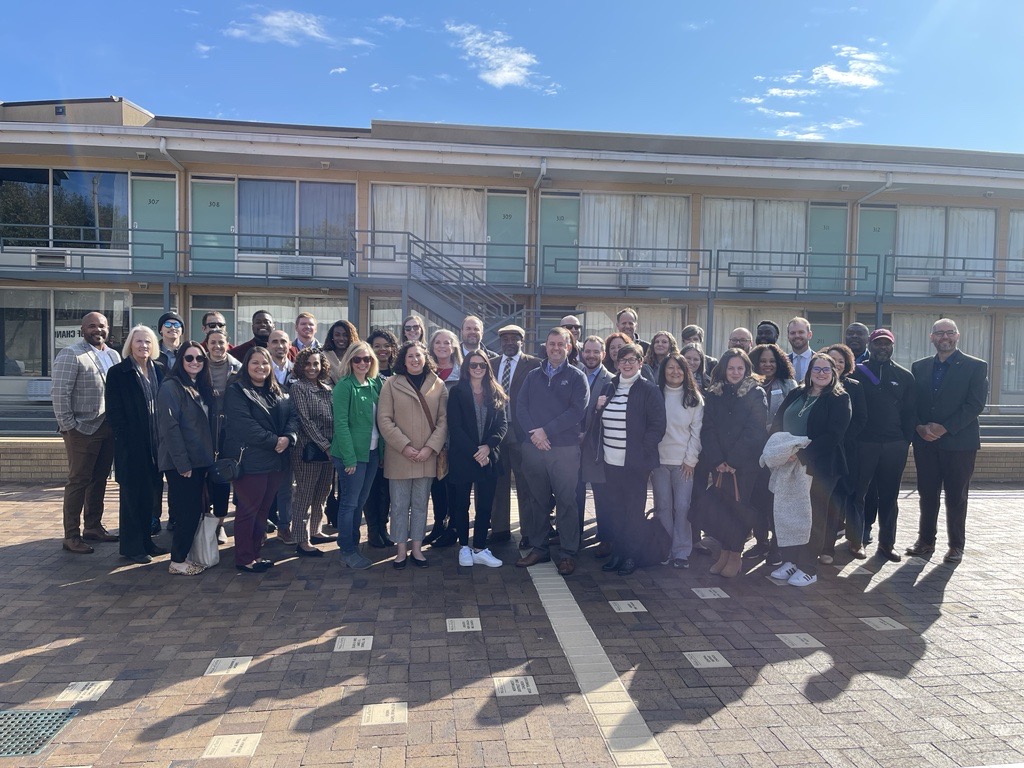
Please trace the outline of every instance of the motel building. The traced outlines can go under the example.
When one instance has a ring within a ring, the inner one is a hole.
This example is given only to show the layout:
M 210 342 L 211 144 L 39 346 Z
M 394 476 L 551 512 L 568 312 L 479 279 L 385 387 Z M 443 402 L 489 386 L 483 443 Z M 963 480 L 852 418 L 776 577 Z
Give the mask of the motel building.
M 611 333 L 618 308 L 636 307 L 641 337 L 695 323 L 708 329 L 708 352 L 720 356 L 731 329 L 770 318 L 782 327 L 794 315 L 810 318 L 816 347 L 839 341 L 848 322 L 893 328 L 902 365 L 931 353 L 929 325 L 943 315 L 957 320 L 963 350 L 991 361 L 991 402 L 1009 413 L 1024 402 L 1024 155 L 923 148 L 599 133 L 380 121 L 361 128 L 280 124 L 158 116 L 120 97 L 0 104 L 0 417 L 48 406 L 52 359 L 76 338 L 83 313 L 101 309 L 111 322 L 111 342 L 118 350 L 133 323 L 153 325 L 167 307 L 186 318 L 186 337 L 197 337 L 203 312 L 217 309 L 227 317 L 233 344 L 250 338 L 251 313 L 267 308 L 288 333 L 299 310 L 317 316 L 320 337 L 336 319 L 350 318 L 363 333 L 377 324 L 398 332 L 405 313 L 418 310 L 434 326 L 458 327 L 468 312 L 484 317 L 488 344 L 500 326 L 513 321 L 529 329 L 531 346 L 567 313 L 582 317 L 586 333 Z M 0 430 L 43 435 L 18 421 Z

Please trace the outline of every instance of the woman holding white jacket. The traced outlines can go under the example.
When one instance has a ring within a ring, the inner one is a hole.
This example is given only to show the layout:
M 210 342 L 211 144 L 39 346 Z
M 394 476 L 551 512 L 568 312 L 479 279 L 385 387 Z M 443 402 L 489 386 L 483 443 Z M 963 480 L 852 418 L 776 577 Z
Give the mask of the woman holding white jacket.
M 694 474 L 700 452 L 704 402 L 687 362 L 678 352 L 669 352 L 659 366 L 658 385 L 664 395 L 667 423 L 665 435 L 659 445 L 660 466 L 654 469 L 651 476 L 654 494 L 655 513 L 672 539 L 668 558 L 663 564 L 679 569 L 688 568 L 688 559 L 692 551 L 692 531 L 688 516 L 692 495 Z

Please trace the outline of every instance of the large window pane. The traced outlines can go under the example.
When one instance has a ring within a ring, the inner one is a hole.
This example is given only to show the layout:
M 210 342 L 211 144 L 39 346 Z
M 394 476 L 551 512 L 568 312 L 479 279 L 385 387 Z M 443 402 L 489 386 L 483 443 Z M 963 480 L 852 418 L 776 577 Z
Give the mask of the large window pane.
M 1001 391 L 1007 393 L 1019 394 L 1024 393 L 1024 315 L 1006 316 L 1004 323 L 1002 384 Z
M 49 374 L 49 358 L 46 347 L 46 331 L 49 315 L 48 308 L 49 292 L 34 290 L 0 290 L 0 356 L 3 362 L 0 376 L 43 376 Z
M 238 195 L 239 247 L 243 252 L 253 253 L 293 254 L 295 250 L 295 182 L 285 181 L 240 180 L 238 184 Z
M 949 208 L 948 213 L 947 268 L 975 277 L 992 277 L 995 253 L 995 211 L 990 209 Z
M 351 256 L 355 250 L 352 232 L 355 228 L 355 185 L 311 182 L 300 182 L 299 189 L 300 200 L 299 204 L 300 220 L 299 228 L 300 250 L 303 255 L 332 257 L 338 260 Z
M 47 169 L 30 169 L 0 168 L 0 243 L 3 247 L 16 246 L 46 246 L 49 241 L 49 197 L 48 193 L 49 173 Z
M 937 207 L 901 206 L 898 211 L 897 273 L 905 275 L 942 275 L 945 249 L 945 208 Z
M 131 297 L 127 291 L 111 290 L 109 291 L 54 291 L 54 347 L 51 351 L 52 355 L 56 355 L 57 351 L 78 341 L 82 317 L 89 312 L 98 311 L 104 314 L 109 324 L 108 344 L 120 353 L 130 327 L 129 312 Z
M 53 208 L 54 242 L 56 247 L 83 248 L 126 249 L 128 245 L 129 197 L 128 174 L 112 172 L 55 170 L 53 174 Z

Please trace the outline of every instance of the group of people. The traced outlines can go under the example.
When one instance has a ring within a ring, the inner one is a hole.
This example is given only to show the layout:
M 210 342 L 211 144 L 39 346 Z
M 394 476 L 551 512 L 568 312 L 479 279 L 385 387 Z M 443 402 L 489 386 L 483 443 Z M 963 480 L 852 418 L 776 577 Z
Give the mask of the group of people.
M 204 568 L 188 558 L 202 516 L 225 517 L 234 491 L 234 563 L 241 572 L 261 573 L 274 565 L 261 548 L 271 533 L 302 557 L 322 557 L 317 545 L 335 542 L 346 566 L 361 570 L 374 564 L 359 548 L 364 518 L 369 547 L 394 548 L 393 568 L 430 566 L 423 548 L 457 545 L 459 566 L 502 566 L 489 547 L 511 540 L 511 487 L 514 478 L 521 522 L 520 568 L 549 560 L 557 547 L 557 571 L 572 575 L 581 546 L 587 485 L 592 488 L 601 570 L 627 575 L 652 562 L 683 569 L 711 538 L 721 549 L 709 572 L 730 578 L 763 561 L 775 568 L 771 576 L 799 587 L 816 582 L 818 563 L 832 563 L 837 535 L 844 533 L 852 556 L 863 559 L 877 518 L 877 556 L 896 562 L 897 494 L 911 443 L 914 449 L 921 514 L 917 541 L 906 553 L 926 557 L 935 550 L 940 492 L 945 489 L 949 563 L 963 558 L 968 488 L 979 443 L 978 418 L 987 398 L 987 363 L 959 351 L 956 323 L 938 319 L 930 334 L 936 353 L 907 369 L 894 362 L 894 333 L 853 323 L 841 343 L 814 352 L 810 322 L 798 316 L 786 325 L 791 353 L 783 352 L 775 322 L 734 330 L 720 360 L 707 355 L 700 326 L 686 326 L 678 342 L 668 330 L 641 340 L 636 309 L 618 312 L 615 333 L 585 337 L 580 319 L 570 315 L 546 334 L 541 357 L 525 352 L 526 330 L 513 324 L 497 330 L 500 352 L 484 348 L 482 320 L 466 316 L 459 335 L 441 328 L 428 336 L 424 319 L 412 314 L 403 321 L 401 342 L 389 329 L 373 328 L 364 341 L 353 323 L 338 320 L 320 343 L 313 314 L 298 315 L 294 341 L 262 310 L 252 316 L 252 338 L 231 347 L 223 314 L 206 312 L 201 341 L 187 340 L 181 316 L 167 311 L 155 331 L 141 324 L 130 330 L 120 355 L 106 344 L 109 326 L 100 312 L 83 317 L 82 340 L 60 351 L 53 367 L 53 404 L 70 463 L 64 498 L 64 550 L 87 555 L 96 541 L 120 541 L 120 555 L 142 564 L 168 552 L 156 545 L 166 479 L 171 574 L 196 575 Z M 102 526 L 103 492 L 113 462 L 120 491 L 118 536 Z M 653 520 L 646 513 L 649 484 L 654 490 Z M 234 481 L 223 482 L 225 463 Z

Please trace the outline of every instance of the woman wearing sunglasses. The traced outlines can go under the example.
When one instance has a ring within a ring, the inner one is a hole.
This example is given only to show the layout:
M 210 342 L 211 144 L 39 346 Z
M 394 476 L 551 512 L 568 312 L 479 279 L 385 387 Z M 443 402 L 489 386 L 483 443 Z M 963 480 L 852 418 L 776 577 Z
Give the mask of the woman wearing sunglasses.
M 449 453 L 448 495 L 450 518 L 460 546 L 458 561 L 460 566 L 484 565 L 497 568 L 503 564 L 487 549 L 487 537 L 498 476 L 499 446 L 508 428 L 505 407 L 509 399 L 494 377 L 488 358 L 481 351 L 474 351 L 467 356 L 462 366 L 459 382 L 450 390 L 448 403 Z M 469 511 L 471 492 L 476 485 L 476 505 L 472 547 L 469 546 Z
M 375 419 L 381 386 L 378 361 L 370 345 L 365 342 L 356 342 L 351 345 L 340 362 L 342 374 L 333 391 L 333 407 L 334 419 L 331 457 L 338 476 L 338 490 L 337 541 L 342 560 L 351 568 L 364 569 L 372 567 L 372 562 L 358 551 L 357 547 L 363 507 L 368 496 L 380 460 L 381 442 Z
M 170 515 L 175 521 L 171 551 L 170 573 L 176 575 L 196 575 L 204 568 L 188 561 L 187 557 L 201 517 L 205 510 L 204 491 L 208 469 L 214 462 L 214 445 L 211 418 L 215 411 L 213 388 L 210 378 L 206 351 L 198 342 L 188 341 L 180 350 L 173 368 L 160 387 L 157 403 L 157 418 L 159 434 L 158 453 L 158 468 L 166 474 L 169 488 Z
M 778 503 L 782 492 L 776 488 L 775 522 L 783 564 L 770 575 L 800 588 L 816 582 L 817 555 L 822 551 L 825 536 L 830 534 L 828 523 L 830 497 L 839 479 L 846 470 L 844 436 L 852 416 L 851 399 L 840 381 L 835 363 L 828 354 L 820 352 L 812 355 L 802 387 L 790 392 L 780 407 L 772 426 L 772 433 L 786 432 L 793 436 L 809 438 L 809 445 L 795 452 L 790 461 L 799 461 L 810 477 L 809 517 L 806 510 L 806 504 Z M 803 534 L 796 538 L 788 538 L 786 531 L 797 531 Z M 798 512 L 803 519 L 792 519 Z

